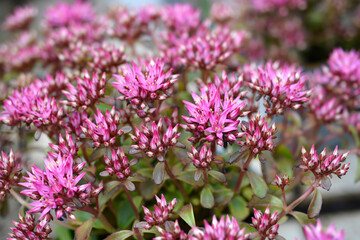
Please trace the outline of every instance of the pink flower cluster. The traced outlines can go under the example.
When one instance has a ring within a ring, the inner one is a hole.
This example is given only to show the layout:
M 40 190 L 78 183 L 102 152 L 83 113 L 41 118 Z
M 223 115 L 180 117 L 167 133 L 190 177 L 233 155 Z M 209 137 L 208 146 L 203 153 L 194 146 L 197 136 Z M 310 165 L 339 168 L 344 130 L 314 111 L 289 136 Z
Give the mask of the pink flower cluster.
M 13 31 L 24 30 L 28 28 L 30 24 L 37 14 L 37 9 L 31 6 L 22 6 L 24 7 L 20 7 L 16 8 L 13 14 L 7 17 L 3 25 L 3 28 L 9 31 Z
M 3 152 L 1 152 L 0 161 L 0 200 L 3 200 L 6 195 L 10 190 L 12 186 L 13 185 L 17 185 L 21 178 L 22 174 L 21 175 L 20 163 L 16 157 L 14 155 L 13 151 L 11 150 L 8 156 Z
M 334 224 L 331 224 L 327 229 L 323 229 L 320 219 L 319 221 L 318 219 L 316 225 L 309 224 L 304 226 L 303 229 L 306 240 L 343 240 L 345 239 L 345 235 L 343 230 L 339 231 L 336 231 Z
M 274 240 L 278 236 L 278 232 L 279 225 L 275 223 L 277 223 L 279 219 L 279 216 L 277 211 L 276 211 L 272 214 L 270 213 L 270 209 L 271 208 L 267 207 L 264 213 L 256 209 L 254 209 L 254 217 L 252 217 L 252 223 L 251 225 L 256 228 L 261 239 L 267 239 Z
M 23 217 L 20 213 L 19 216 L 19 222 L 13 221 L 14 227 L 9 228 L 12 232 L 13 233 L 9 233 L 10 238 L 6 238 L 9 240 L 32 239 L 30 240 L 51 240 L 51 237 L 49 235 L 52 231 L 49 224 L 48 223 L 47 219 L 40 220 L 36 220 L 34 216 L 28 212 Z

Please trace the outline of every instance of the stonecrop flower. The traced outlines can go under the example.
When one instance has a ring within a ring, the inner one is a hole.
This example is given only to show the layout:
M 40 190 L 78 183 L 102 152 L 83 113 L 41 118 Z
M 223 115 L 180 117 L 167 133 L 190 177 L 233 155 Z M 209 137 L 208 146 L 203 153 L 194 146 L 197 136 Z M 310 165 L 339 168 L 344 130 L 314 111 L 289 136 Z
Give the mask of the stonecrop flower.
M 235 14 L 235 12 L 233 8 L 232 10 L 232 6 L 225 4 L 227 3 L 219 2 L 214 2 L 211 6 L 210 13 L 211 17 L 214 21 L 218 23 L 223 24 L 227 23 L 229 21 L 234 18 Z
M 101 45 L 95 45 L 91 48 L 90 53 L 92 60 L 88 61 L 88 65 L 93 68 L 94 68 L 99 72 L 113 73 L 117 73 L 120 69 L 120 65 L 121 65 L 126 62 L 125 59 L 124 46 L 116 47 L 113 45 L 105 44 L 105 43 Z
M 306 8 L 307 6 L 307 1 L 305 0 L 251 0 L 252 6 L 256 12 L 264 13 L 274 11 L 279 11 L 281 15 L 287 15 L 288 11 L 292 9 L 298 9 L 302 10 Z
M 161 235 L 157 237 L 153 238 L 153 240 L 186 240 L 188 239 L 188 235 L 180 228 L 180 226 L 177 219 L 175 222 L 171 222 L 172 225 L 169 225 L 165 226 L 165 229 L 159 226 L 156 226 L 156 228 Z
M 112 153 L 111 158 L 104 156 L 104 160 L 106 165 L 105 169 L 108 174 L 111 175 L 116 175 L 117 179 L 130 191 L 134 191 L 135 189 L 135 185 L 127 178 L 132 176 L 133 174 L 130 169 L 130 165 L 131 167 L 137 163 L 137 159 L 130 161 L 128 159 L 124 153 L 123 149 L 117 148 L 112 150 Z
M 162 226 L 169 219 L 169 215 L 172 214 L 174 209 L 177 204 L 177 200 L 175 197 L 171 202 L 167 203 L 164 195 L 162 193 L 161 198 L 161 199 L 157 196 L 155 195 L 156 200 L 157 204 L 153 206 L 155 207 L 153 212 L 144 206 L 143 205 L 144 215 L 145 213 L 144 219 L 147 223 L 141 224 L 145 229 L 150 229 L 154 226 Z
M 59 1 L 58 3 L 48 8 L 45 13 L 45 22 L 47 26 L 53 27 L 57 27 L 68 26 L 74 24 L 80 24 L 90 22 L 95 19 L 95 11 L 92 6 L 90 2 L 80 0 L 76 0 L 73 4 L 68 3 Z
M 201 88 L 201 96 L 199 96 L 192 91 L 192 96 L 196 104 L 194 104 L 187 101 L 183 101 L 189 113 L 190 117 L 182 116 L 185 123 L 181 125 L 185 130 L 193 133 L 193 136 L 187 140 L 192 142 L 196 142 L 203 138 L 210 142 L 215 142 L 222 147 L 224 141 L 232 143 L 235 141 L 239 133 L 237 127 L 240 122 L 238 118 L 247 115 L 248 112 L 241 111 L 245 105 L 245 101 L 240 101 L 240 96 L 234 99 L 233 97 L 229 97 L 226 91 L 223 98 L 221 98 L 219 90 L 214 84 L 210 84 L 207 89 L 206 86 Z
M 69 83 L 69 79 L 65 74 L 61 72 L 57 72 L 53 77 L 53 75 L 47 74 L 45 78 L 41 79 L 35 79 L 32 84 L 40 92 L 39 95 L 42 96 L 48 95 L 49 96 L 54 97 L 57 99 L 60 97 L 61 91 L 67 88 L 67 84 Z
M 145 152 L 148 157 L 152 158 L 156 158 L 161 162 L 165 160 L 165 155 L 168 151 L 170 147 L 182 147 L 182 144 L 178 143 L 178 139 L 182 133 L 178 132 L 178 123 L 174 127 L 166 121 L 165 122 L 167 126 L 166 132 L 163 125 L 163 119 L 160 119 L 157 124 L 154 120 L 149 128 L 143 125 L 141 126 L 142 132 L 135 126 L 135 135 L 129 134 L 132 140 L 136 144 L 132 145 L 133 150 L 140 152 L 140 151 Z
M 8 31 L 13 31 L 24 30 L 28 28 L 30 24 L 37 14 L 38 13 L 37 9 L 31 6 L 24 6 L 16 8 L 13 14 L 7 17 L 2 27 Z
M 214 78 L 214 84 L 219 90 L 221 98 L 224 98 L 226 93 L 227 93 L 229 97 L 231 97 L 235 99 L 238 97 L 241 99 L 246 95 L 247 91 L 242 91 L 241 86 L 242 88 L 243 82 L 243 75 L 238 76 L 240 77 L 235 77 L 235 73 L 232 74 L 229 78 L 226 72 L 227 71 L 223 71 L 220 79 L 215 73 Z
M 9 233 L 10 238 L 7 238 L 7 240 L 19 240 L 23 239 L 36 240 L 49 240 L 53 239 L 49 236 L 52 231 L 49 224 L 47 219 L 40 220 L 36 220 L 34 216 L 28 212 L 27 211 L 24 217 L 20 213 L 19 216 L 19 222 L 13 221 L 14 227 L 10 227 L 11 232 L 13 233 Z
M 243 147 L 243 150 L 248 150 L 254 154 L 257 155 L 264 151 L 268 150 L 269 151 L 273 151 L 274 147 L 273 144 L 273 140 L 275 137 L 276 130 L 275 123 L 268 127 L 268 123 L 266 122 L 265 118 L 261 118 L 259 113 L 256 115 L 252 115 L 249 122 L 242 122 L 241 125 L 242 132 L 238 134 L 239 138 L 243 136 L 243 139 L 237 142 Z
M 65 96 L 69 99 L 62 102 L 76 109 L 80 107 L 85 110 L 89 107 L 93 107 L 97 103 L 99 99 L 103 97 L 105 93 L 105 89 L 107 81 L 105 73 L 102 74 L 100 78 L 98 74 L 93 73 L 92 78 L 90 77 L 89 73 L 85 70 L 83 78 L 76 77 L 77 83 L 77 89 L 70 83 L 67 84 L 68 91 L 64 90 L 62 91 Z
M 76 135 L 76 140 L 79 140 L 80 137 L 84 135 L 81 126 L 83 126 L 85 124 L 85 120 L 88 119 L 92 120 L 91 119 L 86 112 L 87 111 L 82 110 L 80 111 L 73 111 L 70 116 L 70 114 L 67 114 L 68 122 L 66 122 L 65 126 L 65 130 Z
M 281 114 L 288 109 L 299 109 L 303 104 L 309 100 L 310 91 L 304 90 L 304 83 L 305 79 L 300 70 L 296 69 L 294 65 L 284 65 L 280 66 L 278 62 L 269 62 L 263 67 L 259 67 L 258 70 L 251 74 L 250 78 L 247 82 L 248 86 L 262 96 L 265 96 L 264 105 L 267 108 L 266 111 L 269 115 L 277 115 Z
M 252 222 L 251 226 L 252 226 L 257 229 L 259 235 L 261 239 L 266 239 L 275 240 L 278 234 L 278 232 L 279 224 L 277 224 L 279 217 L 278 212 L 276 211 L 272 214 L 270 213 L 270 209 L 268 206 L 263 214 L 260 210 L 254 209 L 254 217 L 252 217 Z
M 152 103 L 156 100 L 164 100 L 170 96 L 173 84 L 177 81 L 177 75 L 172 75 L 172 70 L 165 72 L 165 63 L 159 59 L 157 60 L 152 60 L 149 62 L 145 62 L 139 66 L 133 62 L 131 66 L 129 65 L 122 69 L 122 75 L 113 74 L 116 80 L 112 85 L 123 95 L 118 98 L 124 100 L 129 100 L 132 105 L 144 109 L 148 103 Z
M 242 240 L 246 240 L 250 239 L 250 233 L 245 233 L 246 228 L 240 228 L 237 219 L 233 217 L 231 219 L 229 215 L 225 216 L 227 217 L 222 216 L 219 222 L 214 214 L 211 225 L 204 219 L 204 230 L 197 227 L 192 227 L 192 232 L 189 236 L 189 240 Z
M 360 84 L 360 83 L 358 83 L 360 76 L 360 57 L 359 52 L 355 51 L 356 50 L 345 51 L 340 48 L 338 48 L 333 50 L 330 56 L 328 61 L 329 69 L 333 74 L 337 76 L 343 81 L 357 82 L 357 84 Z
M 84 134 L 92 139 L 94 148 L 98 148 L 102 145 L 106 147 L 113 146 L 116 141 L 116 137 L 124 134 L 124 129 L 119 129 L 120 119 L 119 114 L 115 110 L 114 106 L 111 111 L 106 110 L 105 115 L 98 109 L 96 109 L 96 114 L 94 115 L 95 119 L 95 123 L 88 118 L 84 121 L 83 126 L 80 126 Z
M 210 148 L 208 149 L 205 143 L 204 145 L 201 149 L 200 152 L 196 150 L 197 149 L 193 146 L 191 146 L 192 153 L 188 152 L 187 151 L 188 156 L 192 161 L 195 167 L 198 168 L 206 169 L 210 169 L 210 164 L 214 161 L 213 154 Z
M 77 154 L 78 148 L 72 137 L 73 136 L 66 131 L 65 134 L 65 140 L 61 134 L 59 134 L 58 144 L 49 143 L 49 147 L 55 152 L 48 152 L 48 153 L 53 159 L 57 158 L 58 154 L 62 154 L 60 155 L 65 156 L 71 155 L 74 159 L 75 158 Z M 86 162 L 81 163 L 84 165 Z
M 331 182 L 329 177 L 332 177 L 332 173 L 336 175 L 340 178 L 347 173 L 350 163 L 342 164 L 346 159 L 349 152 L 342 154 L 338 154 L 338 147 L 336 146 L 332 154 L 328 155 L 326 153 L 326 148 L 319 154 L 316 152 L 314 144 L 308 153 L 304 147 L 302 147 L 302 162 L 300 167 L 306 171 L 311 171 L 314 175 L 316 179 L 322 179 L 320 184 L 324 189 L 329 190 L 331 186 Z
M 25 182 L 19 183 L 27 189 L 20 192 L 34 200 L 30 205 L 35 207 L 28 211 L 31 213 L 41 212 L 40 219 L 44 219 L 46 215 L 50 213 L 51 209 L 55 211 L 55 215 L 57 219 L 61 219 L 67 216 L 74 219 L 72 212 L 74 206 L 81 205 L 86 205 L 90 203 L 90 198 L 100 193 L 102 186 L 95 190 L 90 183 L 79 185 L 78 183 L 86 173 L 80 173 L 84 165 L 80 163 L 74 167 L 74 161 L 71 155 L 65 156 L 58 154 L 57 158 L 54 158 L 50 155 L 44 159 L 45 165 L 45 170 L 42 170 L 34 165 L 32 168 L 32 173 L 27 172 L 28 176 L 23 178 L 27 181 Z
M 20 164 L 19 162 L 14 155 L 12 150 L 10 150 L 10 152 L 8 156 L 3 152 L 1 152 L 0 161 L 0 200 L 3 200 L 6 195 L 10 190 L 12 185 L 17 185 L 21 178 L 21 173 Z
M 303 229 L 306 240 L 344 240 L 345 238 L 344 230 L 338 231 L 336 229 L 334 225 L 335 224 L 332 224 L 326 229 L 323 228 L 320 220 L 318 218 L 316 225 L 316 226 L 311 224 L 307 225 L 304 226 Z

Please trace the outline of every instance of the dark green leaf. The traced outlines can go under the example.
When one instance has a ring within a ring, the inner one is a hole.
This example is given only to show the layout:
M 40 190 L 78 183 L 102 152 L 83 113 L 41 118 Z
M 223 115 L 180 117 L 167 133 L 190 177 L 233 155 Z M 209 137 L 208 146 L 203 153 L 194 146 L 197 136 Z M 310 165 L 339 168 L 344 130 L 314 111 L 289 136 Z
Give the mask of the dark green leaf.
M 275 196 L 269 194 L 264 198 L 260 198 L 254 195 L 252 199 L 249 201 L 248 206 L 250 208 L 251 208 L 255 207 L 260 209 L 263 211 L 265 210 L 267 206 L 271 206 L 270 207 L 272 211 L 278 210 L 280 211 L 284 208 L 282 200 Z
M 250 184 L 255 195 L 259 197 L 259 198 L 263 198 L 266 196 L 268 189 L 267 183 L 263 180 L 264 179 L 255 173 L 250 171 L 247 171 L 247 175 L 250 182 Z
M 120 202 L 117 208 L 118 214 L 117 219 L 118 221 L 118 225 L 120 229 L 126 229 L 135 219 L 135 215 L 132 208 L 130 203 L 129 203 L 128 199 L 124 199 L 124 200 Z M 134 197 L 133 198 L 134 204 L 135 204 L 138 209 L 139 207 L 141 202 L 141 198 L 140 196 L 136 196 Z
M 232 216 L 236 217 L 238 220 L 242 220 L 246 218 L 249 214 L 249 210 L 247 207 L 247 203 L 244 198 L 243 198 L 240 196 L 236 196 L 236 197 L 232 199 L 229 205 L 230 212 Z
M 314 218 L 318 216 L 320 212 L 322 205 L 322 197 L 321 192 L 317 189 L 316 188 L 313 194 L 313 197 L 309 206 L 308 211 L 308 217 L 310 218 Z
M 215 202 L 217 206 L 222 206 L 228 204 L 231 200 L 233 196 L 234 192 L 230 189 L 224 187 L 224 188 L 219 189 L 214 191 L 214 196 Z
M 196 226 L 193 210 L 193 208 L 191 204 L 190 204 L 183 206 L 179 212 L 178 213 L 181 218 L 190 226 Z
M 105 240 L 123 240 L 128 238 L 129 237 L 134 235 L 133 231 L 127 230 L 121 230 L 123 231 L 116 232 L 107 237 Z
M 194 180 L 195 168 L 194 170 L 190 170 L 184 171 L 179 175 L 178 175 L 177 179 L 178 179 L 187 183 L 191 185 L 198 186 L 202 186 L 203 184 L 203 180 L 201 177 L 196 183 Z
M 73 237 L 70 230 L 68 228 L 58 225 L 55 226 L 55 231 L 57 234 L 58 235 L 57 240 L 73 240 Z
M 91 218 L 86 221 L 80 226 L 75 230 L 75 239 L 78 240 L 84 240 L 88 239 L 89 235 L 90 235 L 91 231 L 96 219 L 95 218 Z
M 294 211 L 290 213 L 301 225 L 306 225 L 311 223 L 314 224 L 317 222 L 313 219 L 309 219 L 307 215 L 307 214 L 300 212 L 296 211 Z
M 201 205 L 205 208 L 211 208 L 213 207 L 215 203 L 213 195 L 209 187 L 206 187 L 202 189 L 200 196 L 200 201 Z
M 153 181 L 149 180 L 150 181 L 141 182 L 139 185 L 139 190 L 142 196 L 145 200 L 150 200 L 154 198 L 154 194 L 155 196 L 159 190 L 160 186 L 155 184 Z
M 209 175 L 213 177 L 217 180 L 223 183 L 227 182 L 226 181 L 226 176 L 221 172 L 215 170 L 211 170 L 207 173 L 209 173 Z

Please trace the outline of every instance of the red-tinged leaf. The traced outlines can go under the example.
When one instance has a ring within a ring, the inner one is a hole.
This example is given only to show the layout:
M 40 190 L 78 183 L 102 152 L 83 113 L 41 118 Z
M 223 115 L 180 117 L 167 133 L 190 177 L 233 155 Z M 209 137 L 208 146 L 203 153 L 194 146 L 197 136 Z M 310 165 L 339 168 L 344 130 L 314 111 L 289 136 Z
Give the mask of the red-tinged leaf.
M 268 189 L 268 187 L 264 179 L 255 173 L 250 171 L 247 171 L 247 175 L 250 182 L 250 184 L 255 195 L 259 197 L 259 198 L 263 198 L 266 196 Z
M 197 183 L 198 182 L 203 174 L 203 170 L 201 169 L 197 169 L 194 174 L 194 179 Z
M 314 224 L 317 222 L 313 219 L 309 219 L 307 215 L 307 214 L 300 212 L 296 211 L 292 211 L 290 214 L 302 225 L 306 225 L 311 223 Z
M 126 179 L 123 183 L 127 190 L 131 191 L 135 191 L 135 187 L 134 183 L 133 183 L 128 179 Z
M 238 151 L 234 153 L 230 156 L 230 157 L 228 161 L 230 164 L 236 163 L 237 162 L 243 158 L 243 152 Z
M 155 184 L 159 185 L 163 182 L 165 174 L 165 166 L 164 162 L 158 162 L 155 167 L 153 173 L 153 179 L 155 183 Z
M 313 196 L 313 197 L 309 206 L 308 211 L 308 217 L 310 218 L 314 218 L 318 216 L 320 212 L 322 205 L 322 197 L 321 192 L 317 189 L 315 189 Z
M 201 205 L 205 208 L 209 208 L 209 209 L 213 207 L 215 203 L 213 194 L 212 193 L 210 188 L 208 187 L 206 187 L 202 189 L 200 196 L 200 201 Z
M 252 199 L 248 202 L 248 207 L 251 208 L 255 208 L 253 207 L 263 210 L 261 211 L 265 211 L 266 207 L 269 206 L 272 211 L 276 211 L 276 210 L 280 211 L 283 210 L 284 206 L 282 200 L 275 196 L 269 194 L 264 197 L 265 198 L 260 198 L 254 195 Z
M 75 239 L 78 240 L 87 240 L 91 232 L 93 226 L 96 220 L 96 218 L 91 218 L 86 221 L 80 226 L 75 230 Z
M 123 240 L 129 238 L 129 237 L 134 235 L 133 231 L 127 230 L 121 230 L 123 231 L 116 232 L 107 237 L 105 240 Z
M 195 219 L 193 211 L 193 208 L 191 204 L 189 204 L 184 206 L 183 206 L 179 212 L 178 213 L 179 216 L 190 226 L 196 226 Z
M 221 172 L 215 170 L 211 170 L 208 172 L 210 176 L 211 176 L 217 180 L 223 183 L 227 182 L 226 181 L 226 176 Z
M 324 176 L 324 178 L 323 176 L 320 182 L 320 186 L 324 189 L 328 191 L 329 191 L 332 185 L 330 178 L 328 176 Z

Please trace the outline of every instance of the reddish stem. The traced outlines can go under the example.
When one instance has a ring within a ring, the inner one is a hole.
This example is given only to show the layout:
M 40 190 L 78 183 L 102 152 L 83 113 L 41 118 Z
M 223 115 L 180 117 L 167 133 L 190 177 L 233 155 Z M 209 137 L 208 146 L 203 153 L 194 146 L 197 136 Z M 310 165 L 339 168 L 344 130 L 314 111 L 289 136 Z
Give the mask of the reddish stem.
M 238 178 L 236 185 L 234 189 L 234 193 L 236 194 L 239 190 L 242 182 L 242 180 L 245 174 L 250 163 L 254 156 L 254 153 L 251 152 L 249 156 L 248 157 L 248 158 L 243 166 L 241 167 L 241 171 Z

